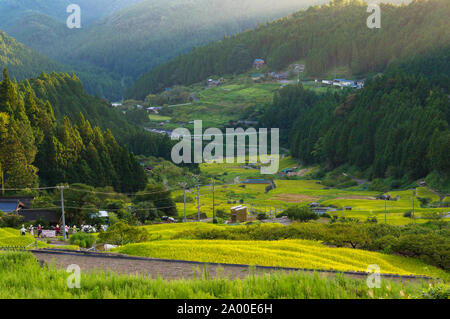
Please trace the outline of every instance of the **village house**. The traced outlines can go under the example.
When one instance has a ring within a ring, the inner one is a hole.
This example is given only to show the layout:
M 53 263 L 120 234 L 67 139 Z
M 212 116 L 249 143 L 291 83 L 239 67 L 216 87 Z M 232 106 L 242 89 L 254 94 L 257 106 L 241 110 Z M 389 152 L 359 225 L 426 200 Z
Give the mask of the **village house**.
M 293 71 L 293 72 L 299 74 L 297 73 L 301 73 L 304 72 L 305 66 L 306 65 L 298 64 L 293 64 L 289 66 L 289 69 Z
M 272 72 L 268 74 L 274 79 L 280 81 L 284 80 L 288 80 L 289 78 L 289 72 L 275 73 L 277 72 Z
M 148 107 L 147 110 L 149 113 L 159 114 L 159 111 L 163 108 L 161 107 Z
M 35 197 L 25 196 L 24 197 L 6 198 L 0 198 L 0 211 L 11 214 L 15 214 L 23 217 L 23 222 L 31 222 L 41 220 L 51 224 L 55 224 L 59 223 L 61 218 L 61 214 L 58 210 L 48 209 L 36 209 L 30 208 L 31 204 Z
M 13 213 L 18 214 L 20 210 L 26 207 L 19 199 L 0 199 L 0 211 L 6 213 Z
M 221 81 L 220 80 L 208 79 L 208 87 L 216 87 L 221 85 Z
M 253 65 L 254 68 L 258 70 L 262 68 L 265 64 L 265 61 L 262 59 L 255 59 Z

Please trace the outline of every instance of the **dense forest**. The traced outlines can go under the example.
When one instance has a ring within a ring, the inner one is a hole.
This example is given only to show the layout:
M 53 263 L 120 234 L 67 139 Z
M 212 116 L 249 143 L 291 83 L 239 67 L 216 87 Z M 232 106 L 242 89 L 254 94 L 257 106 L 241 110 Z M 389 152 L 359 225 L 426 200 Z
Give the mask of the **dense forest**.
M 75 106 L 83 105 L 83 101 L 75 101 L 69 105 L 74 110 L 63 110 L 60 106 L 68 101 L 60 99 L 63 95 L 67 100 L 73 96 L 69 93 L 80 89 L 79 81 L 73 76 L 54 74 L 50 75 L 43 74 L 39 79 L 20 82 L 11 81 L 7 69 L 3 73 L 3 80 L 0 84 L 0 176 L 4 176 L 3 187 L 8 188 L 22 188 L 40 185 L 55 185 L 62 182 L 73 183 L 82 182 L 96 187 L 113 186 L 116 191 L 127 192 L 134 192 L 144 188 L 147 180 L 142 168 L 129 150 L 117 142 L 110 129 L 102 130 L 97 124 L 108 126 L 114 119 L 108 117 L 107 109 L 91 105 L 85 109 Z M 96 125 L 92 125 L 84 116 L 84 112 L 94 119 Z M 63 112 L 73 117 L 76 111 L 77 119 L 71 121 Z M 156 143 L 147 137 L 143 137 L 146 143 Z M 58 111 L 61 121 L 57 121 L 54 110 Z M 58 94 L 57 81 L 64 82 L 59 84 L 60 95 Z M 52 108 L 52 102 L 60 107 Z M 98 113 L 92 113 L 95 108 Z M 80 99 L 84 97 L 80 92 Z
M 38 77 L 27 80 L 38 98 L 44 101 L 49 101 L 52 105 L 55 117 L 61 124 L 66 116 L 73 124 L 78 120 L 80 113 L 90 122 L 92 126 L 98 126 L 103 130 L 109 129 L 117 139 L 118 143 L 127 146 L 134 154 L 160 156 L 165 158 L 169 158 L 170 154 L 171 141 L 167 136 L 144 131 L 139 123 L 132 122 L 133 118 L 120 112 L 115 110 L 108 101 L 90 95 L 85 92 L 82 83 L 75 74 L 70 75 L 63 73 L 54 73 L 48 74 L 44 72 Z M 137 110 L 136 118 L 143 119 L 147 118 L 147 114 L 145 110 L 141 111 Z
M 37 75 L 44 70 L 53 70 L 58 71 L 62 69 L 62 67 L 56 63 L 53 62 L 48 58 L 26 47 L 22 44 L 18 42 L 13 38 L 9 37 L 6 33 L 0 30 L 0 67 L 7 67 L 10 72 L 13 73 L 15 78 L 20 80 Z M 0 79 L 1 81 L 1 74 Z
M 401 72 L 396 72 L 371 80 L 364 89 L 356 93 L 352 91 L 332 92 L 319 96 L 301 86 L 288 86 L 277 93 L 272 104 L 263 118 L 264 125 L 271 127 L 279 127 L 285 125 L 290 128 L 289 141 L 291 153 L 305 164 L 319 164 L 328 169 L 334 169 L 343 165 L 355 167 L 368 179 L 383 178 L 415 180 L 433 173 L 447 181 L 450 177 L 450 102 L 447 94 L 438 86 L 432 86 L 428 80 L 420 75 L 407 75 Z
M 335 0 L 329 4 L 318 7 L 311 7 L 305 11 L 301 11 L 283 19 L 261 26 L 252 31 L 242 33 L 194 50 L 189 54 L 178 57 L 153 69 L 139 78 L 133 87 L 128 90 L 128 97 L 143 98 L 149 93 L 158 92 L 177 83 L 187 85 L 201 81 L 211 76 L 246 72 L 250 67 L 254 58 L 264 58 L 270 70 L 280 70 L 297 60 L 305 63 L 307 76 L 323 76 L 339 68 L 344 68 L 349 76 L 382 71 L 388 66 L 450 44 L 449 26 L 450 7 L 448 0 L 415 1 L 406 6 L 396 6 L 389 4 L 381 4 L 382 24 L 381 29 L 370 29 L 365 25 L 368 17 L 367 4 L 356 0 Z

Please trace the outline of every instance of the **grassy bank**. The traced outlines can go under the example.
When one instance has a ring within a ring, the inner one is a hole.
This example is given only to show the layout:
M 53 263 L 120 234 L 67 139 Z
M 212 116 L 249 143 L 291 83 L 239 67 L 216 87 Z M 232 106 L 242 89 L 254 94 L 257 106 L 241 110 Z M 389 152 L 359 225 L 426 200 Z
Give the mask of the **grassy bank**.
M 377 289 L 369 289 L 365 280 L 356 280 L 345 278 L 339 275 L 334 278 L 328 278 L 298 273 L 286 274 L 276 274 L 261 276 L 250 276 L 243 280 L 237 279 L 232 281 L 226 278 L 209 279 L 203 278 L 188 280 L 179 280 L 169 281 L 125 275 L 118 275 L 110 273 L 82 273 L 79 289 L 67 289 L 67 279 L 70 274 L 52 266 L 42 268 L 31 254 L 25 253 L 10 253 L 0 252 L 0 298 L 55 298 L 60 299 L 81 298 L 91 299 L 114 298 L 159 298 L 166 299 L 219 298 L 223 299 L 234 298 L 262 298 L 275 299 L 280 298 L 301 299 L 305 298 L 328 299 L 355 299 L 386 298 L 392 299 L 421 297 L 421 292 L 429 287 L 427 283 L 409 283 L 402 284 L 390 281 L 382 280 L 381 287 Z

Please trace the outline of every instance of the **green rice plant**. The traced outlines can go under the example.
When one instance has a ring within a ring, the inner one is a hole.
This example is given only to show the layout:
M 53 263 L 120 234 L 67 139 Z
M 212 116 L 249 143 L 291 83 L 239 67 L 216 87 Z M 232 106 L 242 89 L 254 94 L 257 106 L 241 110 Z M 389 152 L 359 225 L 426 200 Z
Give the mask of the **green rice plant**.
M 69 275 L 64 269 L 59 269 L 52 265 L 42 268 L 37 262 L 34 256 L 28 253 L 6 252 L 0 252 L 0 299 L 28 298 L 47 299 L 101 299 L 105 298 L 126 299 L 136 298 L 149 299 L 155 298 L 164 299 L 196 299 L 200 298 L 215 299 L 232 299 L 237 298 L 260 299 L 377 299 L 395 299 L 423 297 L 422 292 L 428 288 L 428 284 L 424 282 L 409 282 L 401 283 L 382 279 L 380 289 L 368 289 L 365 279 L 351 279 L 338 274 L 332 278 L 317 274 L 309 274 L 300 272 L 257 275 L 251 272 L 243 279 L 232 279 L 222 276 L 211 279 L 208 274 L 202 277 L 192 279 L 164 280 L 158 277 L 154 279 L 149 277 L 132 275 L 120 275 L 109 272 L 95 272 L 81 273 L 80 289 L 70 289 L 67 285 L 67 279 Z

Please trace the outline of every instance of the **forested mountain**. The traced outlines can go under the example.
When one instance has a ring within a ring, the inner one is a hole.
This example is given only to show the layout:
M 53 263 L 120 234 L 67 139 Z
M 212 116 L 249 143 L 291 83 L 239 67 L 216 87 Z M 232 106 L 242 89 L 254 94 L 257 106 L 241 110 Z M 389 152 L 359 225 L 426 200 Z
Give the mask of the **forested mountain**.
M 283 127 L 284 123 L 290 124 L 290 143 L 291 154 L 306 164 L 321 164 L 330 170 L 343 165 L 356 167 L 369 178 L 385 178 L 415 180 L 433 173 L 440 178 L 448 180 L 450 176 L 450 102 L 447 94 L 443 93 L 440 87 L 431 85 L 429 81 L 421 76 L 411 76 L 396 72 L 373 80 L 362 90 L 358 92 L 333 93 L 317 96 L 299 86 L 290 86 L 280 90 L 263 119 L 263 124 L 269 127 Z
M 9 69 L 16 79 L 20 80 L 37 75 L 44 70 L 53 70 L 58 71 L 62 69 L 61 66 L 53 62 L 48 58 L 26 47 L 9 36 L 4 32 L 0 31 L 0 67 L 6 67 Z M 1 74 L 0 79 L 1 81 Z
M 33 88 L 28 81 L 19 83 L 11 81 L 5 68 L 0 86 L 0 175 L 5 179 L 1 181 L 5 188 L 18 188 L 35 187 L 39 185 L 55 185 L 63 182 L 72 183 L 81 182 L 96 186 L 113 186 L 116 191 L 132 192 L 142 189 L 146 183 L 146 178 L 142 168 L 129 151 L 118 144 L 110 130 L 103 131 L 97 126 L 93 127 L 80 113 L 75 125 L 66 116 L 60 124 L 55 119 L 53 109 L 50 103 L 37 98 Z
M 59 21 L 66 21 L 67 16 L 66 9 L 68 5 L 75 3 L 79 5 L 83 10 L 83 22 L 85 25 L 90 24 L 123 8 L 141 0 L 79 0 L 75 1 L 67 0 L 2 0 L 0 3 L 0 28 L 7 29 L 11 26 L 19 23 L 25 18 L 31 15 L 36 14 L 44 15 L 48 18 L 52 18 Z
M 429 79 L 432 84 L 440 87 L 446 92 L 450 92 L 450 45 L 437 50 L 429 52 L 409 58 L 404 61 L 391 64 L 387 71 L 389 72 L 397 69 L 411 75 L 416 75 L 420 74 Z
M 127 146 L 133 153 L 141 155 L 151 155 L 169 158 L 170 154 L 171 142 L 169 138 L 165 135 L 150 133 L 143 130 L 141 125 L 134 123 L 128 119 L 126 115 L 112 108 L 111 104 L 107 101 L 87 94 L 83 89 L 83 85 L 76 75 L 61 74 L 55 73 L 49 74 L 43 73 L 38 77 L 28 81 L 38 98 L 44 101 L 49 101 L 53 107 L 54 113 L 57 120 L 62 123 L 66 117 L 72 122 L 76 122 L 81 114 L 94 126 L 98 126 L 103 130 L 109 129 L 117 138 L 119 144 Z M 141 120 L 147 118 L 146 110 L 142 110 L 140 116 Z
M 10 9 L 15 1 L 0 5 L 0 28 L 4 28 L 9 34 L 30 47 L 69 67 L 63 70 L 67 72 L 74 71 L 79 76 L 88 92 L 112 100 L 122 98 L 125 87 L 131 85 L 136 78 L 153 67 L 193 48 L 254 27 L 259 23 L 281 17 L 312 4 L 323 3 L 328 0 L 226 0 L 141 0 L 91 1 L 86 0 L 76 2 L 81 8 L 82 28 L 69 30 L 64 22 L 69 15 L 65 12 L 66 0 L 37 1 L 33 0 L 22 0 L 16 9 Z M 56 1 L 55 7 L 50 5 Z M 91 14 L 96 17 L 90 19 Z M 12 19 L 13 15 L 19 18 Z
M 318 7 L 311 7 L 305 11 L 298 12 L 289 17 L 259 27 L 252 31 L 239 34 L 209 45 L 196 49 L 191 53 L 174 59 L 153 69 L 139 78 L 128 92 L 128 97 L 142 98 L 151 92 L 157 92 L 175 84 L 190 84 L 201 81 L 210 76 L 244 72 L 250 69 L 253 58 L 264 58 L 271 70 L 280 70 L 298 59 L 305 63 L 307 76 L 322 76 L 338 68 L 345 68 L 349 76 L 382 71 L 390 64 L 414 57 L 450 44 L 450 19 L 450 3 L 446 0 L 435 0 L 415 1 L 406 6 L 396 6 L 389 4 L 381 4 L 382 24 L 381 29 L 370 29 L 365 25 L 368 17 L 367 4 L 356 0 L 336 0 L 329 4 Z M 239 69 L 235 67 L 238 63 Z

